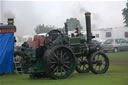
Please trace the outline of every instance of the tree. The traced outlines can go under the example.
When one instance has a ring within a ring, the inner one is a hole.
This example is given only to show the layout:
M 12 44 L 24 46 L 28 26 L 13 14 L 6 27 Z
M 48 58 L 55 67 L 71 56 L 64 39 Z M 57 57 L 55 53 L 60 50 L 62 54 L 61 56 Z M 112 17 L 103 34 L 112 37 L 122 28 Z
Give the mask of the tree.
M 66 21 L 68 26 L 68 30 L 71 31 L 75 29 L 76 27 L 80 27 L 78 28 L 82 29 L 82 27 L 80 23 L 80 21 L 75 18 L 69 18 L 71 19 L 67 19 L 67 21 Z
M 35 33 L 37 34 L 42 33 L 46 33 L 53 29 L 55 29 L 55 26 L 47 25 L 45 26 L 44 24 L 40 25 L 42 24 L 38 25 L 37 25 L 35 29 Z
M 122 12 L 123 10 L 122 14 L 124 18 L 125 27 L 126 26 L 128 26 L 128 1 L 126 4 L 126 8 L 123 9 Z

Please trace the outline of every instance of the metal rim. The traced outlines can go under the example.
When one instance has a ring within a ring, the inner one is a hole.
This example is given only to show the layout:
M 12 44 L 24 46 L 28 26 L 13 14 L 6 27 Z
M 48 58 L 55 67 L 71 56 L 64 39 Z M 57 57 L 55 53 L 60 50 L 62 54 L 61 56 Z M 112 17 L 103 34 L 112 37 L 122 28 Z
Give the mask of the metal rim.
M 62 79 L 66 78 L 71 75 L 75 68 L 75 59 L 72 53 L 67 49 L 62 47 L 63 48 L 58 48 L 54 50 L 51 56 L 49 56 L 48 60 L 49 76 L 53 78 L 54 79 Z

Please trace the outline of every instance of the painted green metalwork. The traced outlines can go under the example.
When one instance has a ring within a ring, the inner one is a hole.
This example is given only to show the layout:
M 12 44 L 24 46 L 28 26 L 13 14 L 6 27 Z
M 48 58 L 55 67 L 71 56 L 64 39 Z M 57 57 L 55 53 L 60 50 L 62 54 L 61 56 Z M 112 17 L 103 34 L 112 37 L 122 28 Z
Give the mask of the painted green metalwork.
M 19 53 L 19 54 L 22 58 L 22 63 L 23 69 L 25 73 L 29 73 L 31 78 L 37 77 L 44 76 L 44 75 L 50 77 L 54 79 L 63 79 L 69 77 L 73 72 L 75 70 L 79 73 L 86 73 L 90 71 L 91 71 L 96 74 L 100 74 L 105 73 L 108 69 L 109 65 L 109 61 L 108 57 L 104 53 L 100 51 L 100 46 L 95 44 L 91 42 L 91 40 L 93 37 L 91 33 L 91 30 L 90 26 L 88 25 L 91 24 L 87 21 L 90 19 L 90 13 L 88 13 L 86 14 L 87 24 L 87 33 L 90 33 L 90 34 L 87 34 L 87 41 L 84 36 L 80 31 L 79 28 L 76 28 L 76 32 L 70 37 L 68 35 L 68 31 L 66 22 L 65 24 L 65 32 L 67 33 L 62 33 L 61 31 L 57 30 L 52 30 L 46 34 L 45 40 L 43 46 L 39 46 L 34 48 L 25 47 L 21 48 L 21 50 Z M 25 46 L 24 44 L 23 46 Z

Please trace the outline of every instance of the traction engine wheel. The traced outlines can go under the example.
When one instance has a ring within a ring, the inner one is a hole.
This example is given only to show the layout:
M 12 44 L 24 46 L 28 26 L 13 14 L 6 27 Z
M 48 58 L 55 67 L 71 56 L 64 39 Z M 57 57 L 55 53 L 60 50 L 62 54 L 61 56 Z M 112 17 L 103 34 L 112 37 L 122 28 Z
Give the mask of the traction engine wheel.
M 106 55 L 102 52 L 96 52 L 92 54 L 89 59 L 89 67 L 92 72 L 96 74 L 100 74 L 104 73 L 108 70 L 109 66 L 109 60 L 107 56 L 108 55 Z
M 59 48 L 51 49 L 52 50 L 48 53 L 50 53 L 47 57 L 47 64 L 46 62 L 47 66 L 47 69 L 46 67 L 48 75 L 52 78 L 55 79 L 63 79 L 68 77 L 73 73 L 76 66 L 76 61 L 74 56 L 71 51 L 67 48 L 63 47 L 57 47 Z
M 88 73 L 89 71 L 88 61 L 86 57 L 84 56 L 79 57 L 77 58 L 77 62 L 76 71 L 79 73 Z

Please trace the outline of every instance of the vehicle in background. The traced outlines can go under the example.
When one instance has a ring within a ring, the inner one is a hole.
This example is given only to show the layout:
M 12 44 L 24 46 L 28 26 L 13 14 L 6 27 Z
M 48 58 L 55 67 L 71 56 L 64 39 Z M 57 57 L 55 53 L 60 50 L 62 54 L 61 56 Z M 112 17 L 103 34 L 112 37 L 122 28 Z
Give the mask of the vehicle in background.
M 97 45 L 101 46 L 101 42 L 100 42 L 96 40 L 92 40 L 92 44 L 93 43 Z
M 128 40 L 125 41 L 128 43 Z
M 102 46 L 102 47 L 105 52 L 109 51 L 116 52 L 126 50 L 128 50 L 128 43 L 125 39 L 119 38 L 121 39 L 109 39 L 104 42 Z

